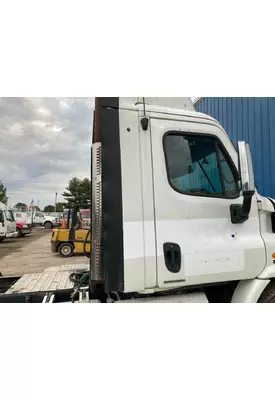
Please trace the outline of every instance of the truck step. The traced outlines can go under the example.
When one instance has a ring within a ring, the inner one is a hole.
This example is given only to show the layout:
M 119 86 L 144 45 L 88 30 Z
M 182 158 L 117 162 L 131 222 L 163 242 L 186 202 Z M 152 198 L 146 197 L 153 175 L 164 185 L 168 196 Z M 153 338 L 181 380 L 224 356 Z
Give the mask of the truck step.
M 200 292 L 201 293 L 192 293 L 177 295 L 162 296 L 152 297 L 140 298 L 136 299 L 124 300 L 117 301 L 114 303 L 208 303 L 207 297 L 204 293 Z

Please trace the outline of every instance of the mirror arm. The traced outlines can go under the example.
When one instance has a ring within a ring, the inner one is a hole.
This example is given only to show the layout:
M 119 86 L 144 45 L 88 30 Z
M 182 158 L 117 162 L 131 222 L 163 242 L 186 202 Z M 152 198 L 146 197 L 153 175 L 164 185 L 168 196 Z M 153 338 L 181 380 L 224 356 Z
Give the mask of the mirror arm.
M 238 204 L 234 204 L 230 205 L 231 221 L 233 224 L 242 223 L 248 220 L 251 208 L 252 200 L 253 194 L 254 196 L 255 191 L 247 191 L 243 193 L 243 203 L 242 205 Z

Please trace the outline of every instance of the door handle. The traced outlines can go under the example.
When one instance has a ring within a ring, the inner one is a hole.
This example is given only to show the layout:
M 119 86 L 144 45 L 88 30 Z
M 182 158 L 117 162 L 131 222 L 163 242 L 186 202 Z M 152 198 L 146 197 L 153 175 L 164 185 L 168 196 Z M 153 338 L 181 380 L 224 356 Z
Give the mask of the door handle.
M 165 263 L 168 270 L 173 273 L 177 273 L 180 271 L 181 267 L 181 250 L 179 245 L 174 243 L 164 243 L 163 247 L 164 253 Z

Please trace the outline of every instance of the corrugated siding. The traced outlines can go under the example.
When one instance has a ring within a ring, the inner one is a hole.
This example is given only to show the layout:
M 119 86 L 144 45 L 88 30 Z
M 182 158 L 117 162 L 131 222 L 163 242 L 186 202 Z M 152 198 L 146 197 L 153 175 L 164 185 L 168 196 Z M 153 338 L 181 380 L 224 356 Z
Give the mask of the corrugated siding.
M 197 111 L 210 115 L 220 122 L 236 147 L 238 140 L 244 140 L 250 143 L 253 160 L 255 180 L 259 192 L 263 195 L 275 198 L 275 180 L 273 171 L 275 166 L 275 97 L 264 98 L 258 97 L 254 98 L 238 97 L 206 97 L 195 107 Z

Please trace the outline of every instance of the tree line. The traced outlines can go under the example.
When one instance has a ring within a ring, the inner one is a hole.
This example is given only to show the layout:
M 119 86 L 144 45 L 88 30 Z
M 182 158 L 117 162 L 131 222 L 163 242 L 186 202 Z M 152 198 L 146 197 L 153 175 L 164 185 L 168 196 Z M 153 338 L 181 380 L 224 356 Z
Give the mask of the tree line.
M 58 202 L 56 205 L 56 212 L 62 212 L 64 208 L 69 208 L 75 206 L 83 207 L 84 208 L 90 206 L 91 188 L 91 181 L 87 178 L 81 179 L 74 177 L 70 179 L 67 186 L 62 194 L 66 202 Z M 7 189 L 0 180 L 0 202 L 7 204 L 8 199 L 7 194 Z M 50 204 L 45 206 L 43 212 L 55 212 L 55 205 Z M 14 207 L 21 209 L 21 210 L 28 209 L 28 205 L 19 201 Z M 36 207 L 37 210 L 40 210 L 39 207 Z
M 7 193 L 7 189 L 1 181 L 0 179 L 0 202 L 1 202 L 7 205 L 8 200 Z

